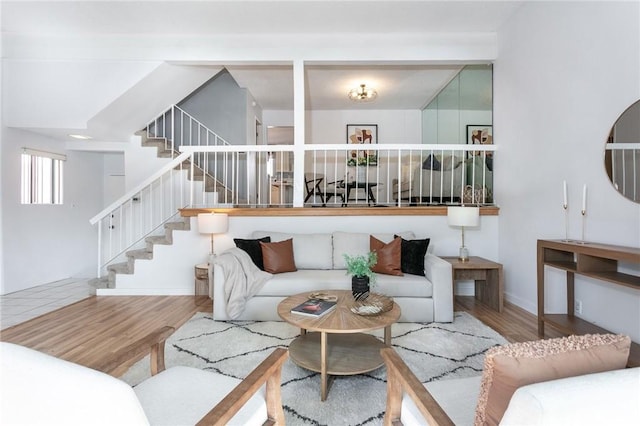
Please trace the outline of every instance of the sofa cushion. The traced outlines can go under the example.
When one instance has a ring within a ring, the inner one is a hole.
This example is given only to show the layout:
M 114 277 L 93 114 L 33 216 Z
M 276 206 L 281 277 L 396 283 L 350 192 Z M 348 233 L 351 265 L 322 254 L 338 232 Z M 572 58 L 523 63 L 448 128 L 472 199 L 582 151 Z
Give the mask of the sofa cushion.
M 134 390 L 142 404 L 150 424 L 155 425 L 162 425 L 195 424 L 226 396 L 228 392 L 240 383 L 238 379 L 219 374 L 190 367 L 177 366 L 167 369 L 136 386 Z M 267 417 L 264 389 L 255 394 L 228 423 L 237 425 L 263 424 Z
M 333 269 L 346 269 L 346 264 L 343 255 L 347 254 L 351 256 L 358 255 L 366 255 L 370 250 L 369 234 L 365 233 L 354 233 L 337 231 L 333 233 Z M 371 233 L 376 238 L 385 243 L 391 242 L 394 238 L 394 233 Z M 409 231 L 396 233 L 397 235 L 407 239 L 411 239 L 415 237 L 414 232 Z
M 455 425 L 472 425 L 474 417 L 474 409 L 478 398 L 481 376 L 474 376 L 462 378 L 435 380 L 425 384 L 424 386 L 452 420 Z M 401 420 L 403 425 L 424 425 L 426 420 L 411 398 L 405 395 L 402 401 Z
M 332 255 L 333 246 L 332 241 L 332 235 L 328 233 L 306 234 L 285 233 L 261 231 L 255 231 L 252 235 L 256 238 L 270 236 L 271 240 L 275 242 L 293 238 L 293 252 L 297 269 L 332 269 L 333 266 Z
M 275 297 L 286 297 L 294 294 L 322 290 L 351 290 L 351 277 L 347 275 L 345 270 L 299 270 L 295 272 L 288 272 L 275 275 L 260 289 L 256 296 Z M 371 291 L 393 297 L 430 298 L 433 293 L 433 286 L 425 277 L 414 275 L 406 274 L 402 277 L 389 275 L 378 275 L 376 283 L 371 286 Z
M 282 241 L 269 243 L 260 242 L 262 249 L 263 259 L 265 271 L 275 274 L 286 272 L 292 272 L 297 270 L 294 257 L 292 239 Z
M 427 252 L 430 240 L 429 238 L 425 239 L 420 239 L 410 240 L 402 239 L 401 250 L 401 272 L 424 276 L 424 259 Z
M 483 375 L 476 413 L 475 424 L 499 425 L 513 393 L 521 386 L 556 379 L 623 368 L 626 366 L 630 347 L 630 337 L 610 334 L 596 335 L 572 336 L 561 338 L 509 344 L 490 349 L 485 356 Z
M 380 293 L 392 297 L 404 297 L 427 298 L 433 297 L 433 284 L 423 276 L 408 274 L 404 274 L 404 276 L 396 276 L 392 275 L 378 274 L 376 278 L 376 283 L 371 288 L 371 292 Z
M 234 242 L 237 247 L 248 253 L 255 265 L 262 270 L 264 270 L 263 258 L 262 253 L 262 249 L 259 242 L 271 242 L 271 238 L 267 236 L 262 238 L 256 239 L 246 239 L 234 238 Z
M 404 275 L 401 270 L 401 244 L 402 240 L 400 237 L 394 238 L 391 242 L 387 244 L 370 235 L 370 251 L 377 253 L 377 262 L 372 266 L 371 270 L 376 273 L 391 275 L 403 276 Z
M 552 423 L 560 425 L 640 425 L 640 406 L 638 402 L 640 387 L 640 368 L 626 368 L 616 370 L 561 379 L 528 385 L 520 388 L 515 392 L 503 417 L 500 425 L 546 425 Z

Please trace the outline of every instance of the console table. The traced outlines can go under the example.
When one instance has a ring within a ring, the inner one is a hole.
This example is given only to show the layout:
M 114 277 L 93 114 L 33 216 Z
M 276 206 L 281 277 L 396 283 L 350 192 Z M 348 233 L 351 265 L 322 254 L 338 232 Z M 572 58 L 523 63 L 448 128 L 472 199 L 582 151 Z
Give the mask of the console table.
M 538 335 L 543 338 L 545 323 L 566 334 L 610 333 L 609 331 L 579 318 L 574 315 L 574 286 L 575 274 L 581 275 L 615 284 L 640 290 L 640 276 L 626 274 L 618 271 L 618 261 L 623 261 L 640 264 L 640 249 L 628 247 L 595 243 L 583 243 L 572 241 L 550 240 L 537 240 L 537 286 L 538 320 Z M 544 309 L 544 302 L 545 286 L 544 271 L 545 265 L 566 271 L 567 314 L 545 314 Z M 640 366 L 640 344 L 632 343 L 628 366 Z

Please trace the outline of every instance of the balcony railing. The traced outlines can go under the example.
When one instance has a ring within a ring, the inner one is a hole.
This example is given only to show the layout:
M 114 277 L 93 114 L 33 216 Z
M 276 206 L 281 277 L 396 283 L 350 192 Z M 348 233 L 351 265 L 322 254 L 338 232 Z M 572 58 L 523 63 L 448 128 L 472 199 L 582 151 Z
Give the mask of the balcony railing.
M 298 207 L 310 206 L 343 207 L 358 205 L 396 206 L 401 207 L 446 204 L 471 204 L 494 205 L 493 182 L 493 166 L 496 147 L 492 145 L 459 145 L 387 144 L 367 145 L 365 150 L 346 144 L 311 144 L 298 147 L 289 145 L 277 146 L 235 146 L 181 147 L 180 150 L 201 157 L 206 167 L 219 169 L 217 176 L 229 188 L 229 197 L 217 204 L 232 207 L 267 207 L 271 206 Z M 208 198 L 200 194 L 194 194 L 195 207 L 215 207 L 215 205 L 202 205 L 197 201 Z M 299 155 L 303 156 L 302 168 L 297 172 L 298 163 L 295 157 Z
M 182 153 L 89 221 L 98 228 L 98 277 L 108 264 L 122 260 L 128 250 L 144 247 L 146 236 L 162 233 L 164 224 L 176 216 L 179 208 L 252 207 L 320 207 L 391 206 L 404 207 L 446 204 L 451 205 L 463 204 L 493 205 L 493 162 L 496 146 L 438 145 L 376 145 L 358 149 L 351 145 L 296 145 L 259 146 L 216 145 L 210 146 L 180 146 Z M 199 168 L 206 171 L 203 179 L 193 179 Z M 219 181 L 224 183 L 224 191 L 218 190 Z M 208 174 L 214 175 L 217 179 L 207 179 Z
M 614 186 L 622 195 L 636 202 L 640 202 L 640 143 L 621 143 L 610 143 L 606 144 L 606 159 L 608 167 L 608 172 Z

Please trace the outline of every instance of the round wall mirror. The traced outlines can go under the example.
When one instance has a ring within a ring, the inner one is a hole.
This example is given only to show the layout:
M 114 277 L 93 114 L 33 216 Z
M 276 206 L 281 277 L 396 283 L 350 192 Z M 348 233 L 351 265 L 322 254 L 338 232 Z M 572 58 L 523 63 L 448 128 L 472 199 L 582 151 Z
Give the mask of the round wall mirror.
M 605 166 L 607 174 L 616 191 L 632 201 L 640 204 L 640 101 L 637 101 L 624 111 L 612 127 L 605 149 Z

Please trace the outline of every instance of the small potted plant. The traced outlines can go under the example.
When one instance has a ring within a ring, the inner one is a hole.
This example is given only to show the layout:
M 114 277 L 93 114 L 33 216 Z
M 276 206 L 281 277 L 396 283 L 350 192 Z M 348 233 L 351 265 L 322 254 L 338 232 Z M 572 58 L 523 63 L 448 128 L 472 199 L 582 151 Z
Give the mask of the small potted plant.
M 347 254 L 344 254 L 344 258 L 347 266 L 347 274 L 352 275 L 352 293 L 355 300 L 365 300 L 369 294 L 370 284 L 375 284 L 376 276 L 371 268 L 377 263 L 377 253 L 372 251 L 365 255 L 359 255 L 351 256 Z

